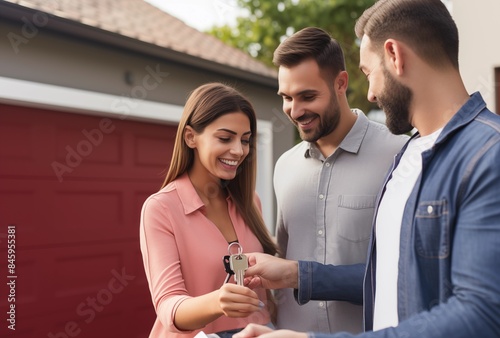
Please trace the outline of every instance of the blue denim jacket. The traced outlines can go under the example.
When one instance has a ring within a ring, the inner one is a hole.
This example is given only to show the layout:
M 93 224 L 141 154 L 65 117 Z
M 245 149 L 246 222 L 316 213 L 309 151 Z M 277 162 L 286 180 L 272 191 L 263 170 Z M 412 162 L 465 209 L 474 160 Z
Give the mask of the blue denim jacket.
M 398 313 L 400 322 L 398 327 L 363 333 L 359 337 L 419 337 L 431 338 L 500 337 L 500 117 L 487 109 L 484 101 L 479 93 L 474 93 L 444 128 L 434 146 L 422 154 L 423 163 L 422 171 L 407 202 L 402 218 L 398 283 Z M 299 261 L 299 288 L 296 293 L 298 303 L 304 303 L 312 299 L 344 300 L 358 303 L 364 301 L 366 331 L 372 330 L 375 288 L 376 250 L 376 237 L 373 229 L 366 270 L 363 264 L 351 266 L 327 266 L 312 262 Z M 353 337 L 348 333 L 330 334 L 311 334 L 310 337 L 327 338 Z M 405 147 L 396 157 L 391 172 L 398 164 Z

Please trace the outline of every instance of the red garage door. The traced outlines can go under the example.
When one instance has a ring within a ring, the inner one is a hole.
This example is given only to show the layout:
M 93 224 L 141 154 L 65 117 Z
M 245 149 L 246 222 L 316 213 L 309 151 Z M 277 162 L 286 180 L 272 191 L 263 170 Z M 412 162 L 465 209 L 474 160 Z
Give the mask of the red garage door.
M 116 119 L 112 119 L 7 105 L 0 105 L 0 217 L 1 317 L 0 337 L 147 337 L 155 317 L 142 265 L 138 238 L 140 209 L 145 198 L 158 189 L 171 156 L 176 127 Z

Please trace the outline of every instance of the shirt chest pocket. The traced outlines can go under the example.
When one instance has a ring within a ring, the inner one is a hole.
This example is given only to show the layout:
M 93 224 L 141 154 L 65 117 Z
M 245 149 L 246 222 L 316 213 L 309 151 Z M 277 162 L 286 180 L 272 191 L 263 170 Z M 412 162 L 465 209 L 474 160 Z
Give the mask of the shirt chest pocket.
M 448 210 L 446 200 L 440 200 L 438 201 L 432 201 L 420 202 L 417 209 L 415 219 L 415 242 L 417 253 L 424 258 L 445 258 L 449 256 L 450 240 L 450 234 L 448 216 Z
M 338 211 L 337 215 L 338 219 L 337 228 L 337 232 L 338 236 L 352 242 L 358 242 L 367 241 L 370 237 L 375 204 L 376 200 L 376 196 L 370 195 L 361 196 L 349 195 L 340 195 L 338 202 Z

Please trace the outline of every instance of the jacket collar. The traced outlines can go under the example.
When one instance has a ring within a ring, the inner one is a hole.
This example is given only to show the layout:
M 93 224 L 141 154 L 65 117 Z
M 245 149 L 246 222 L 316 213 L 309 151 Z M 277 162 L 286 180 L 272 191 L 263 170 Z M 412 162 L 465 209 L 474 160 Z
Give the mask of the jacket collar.
M 486 109 L 486 104 L 484 100 L 479 92 L 476 92 L 471 95 L 469 99 L 457 112 L 444 127 L 437 140 L 435 144 L 437 145 L 443 142 L 446 138 L 452 134 L 457 130 L 468 124 L 475 119 L 480 112 Z M 419 132 L 417 132 L 411 137 L 414 138 L 419 136 Z

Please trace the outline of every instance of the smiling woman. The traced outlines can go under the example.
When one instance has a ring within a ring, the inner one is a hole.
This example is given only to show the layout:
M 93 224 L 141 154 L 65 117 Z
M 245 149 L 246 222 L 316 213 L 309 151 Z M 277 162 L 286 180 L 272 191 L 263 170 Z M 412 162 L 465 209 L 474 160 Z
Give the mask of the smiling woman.
M 256 118 L 254 110 L 249 101 L 233 88 L 219 83 L 210 83 L 201 86 L 192 92 L 186 103 L 178 128 L 170 167 L 161 190 L 148 198 L 144 204 L 141 217 L 140 238 L 145 270 L 157 316 L 150 337 L 193 337 L 202 329 L 207 333 L 230 335 L 227 331 L 239 330 L 251 323 L 269 324 L 273 307 L 272 297 L 263 290 L 254 291 L 243 286 L 225 282 L 226 276 L 222 258 L 227 254 L 230 243 L 238 242 L 246 252 L 265 252 L 275 255 L 277 249 L 262 219 L 260 201 L 255 192 L 256 166 L 255 154 Z

